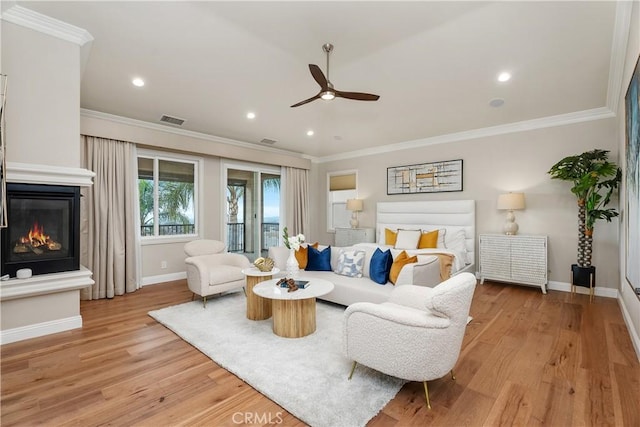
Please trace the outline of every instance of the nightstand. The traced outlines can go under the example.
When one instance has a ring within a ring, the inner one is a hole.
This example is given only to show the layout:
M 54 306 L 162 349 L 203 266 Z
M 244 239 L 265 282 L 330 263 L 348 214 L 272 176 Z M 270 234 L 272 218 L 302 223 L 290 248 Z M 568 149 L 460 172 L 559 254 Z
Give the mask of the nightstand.
M 357 243 L 375 243 L 375 228 L 335 228 L 335 247 L 344 247 L 351 246 Z
M 480 284 L 486 279 L 530 285 L 539 286 L 544 294 L 546 294 L 547 274 L 547 236 L 490 234 L 479 234 Z

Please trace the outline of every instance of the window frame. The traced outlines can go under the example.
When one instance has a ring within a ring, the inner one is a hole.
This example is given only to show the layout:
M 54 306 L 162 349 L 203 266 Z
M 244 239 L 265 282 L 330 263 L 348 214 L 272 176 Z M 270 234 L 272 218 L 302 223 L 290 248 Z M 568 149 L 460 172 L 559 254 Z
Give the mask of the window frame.
M 136 157 L 136 194 L 138 191 L 138 185 L 139 173 L 137 166 L 139 158 L 151 159 L 153 162 L 154 200 L 154 234 L 151 236 L 142 236 L 141 229 L 141 223 L 137 228 L 138 235 L 141 245 L 146 245 L 187 242 L 198 238 L 202 238 L 204 228 L 201 220 L 204 216 L 202 211 L 203 205 L 202 183 L 203 175 L 203 158 L 189 155 L 144 149 L 138 149 Z M 188 163 L 193 164 L 194 170 L 194 196 L 193 200 L 194 210 L 194 225 L 195 233 L 170 235 L 158 235 L 159 224 L 158 217 L 159 213 L 158 198 L 158 184 L 159 170 L 158 166 L 160 161 L 164 161 L 182 163 Z M 138 211 L 140 206 L 140 195 L 137 193 L 138 207 Z
M 358 170 L 354 169 L 344 170 L 327 172 L 326 185 L 326 195 L 327 199 L 326 206 L 327 212 L 326 210 L 327 223 L 326 221 L 327 232 L 331 233 L 335 233 L 336 228 L 343 228 L 339 226 L 336 227 L 334 223 L 334 208 L 340 208 L 340 204 L 344 206 L 345 215 L 351 216 L 351 212 L 346 210 L 346 203 L 347 199 L 358 198 Z M 336 176 L 341 176 L 344 175 L 355 175 L 355 189 L 339 190 L 331 191 L 331 177 Z M 334 191 L 339 191 L 342 193 L 338 200 L 334 200 Z M 351 227 L 348 224 L 344 227 Z

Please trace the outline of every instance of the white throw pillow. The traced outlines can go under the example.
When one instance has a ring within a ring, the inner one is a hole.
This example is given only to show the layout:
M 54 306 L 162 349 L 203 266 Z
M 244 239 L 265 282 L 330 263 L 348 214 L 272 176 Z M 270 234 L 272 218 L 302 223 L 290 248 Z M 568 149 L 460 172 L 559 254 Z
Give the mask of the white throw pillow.
M 398 230 L 396 242 L 394 248 L 397 249 L 417 249 L 419 241 L 422 231 L 420 230 L 405 230 L 402 229 Z
M 466 264 L 467 261 L 466 236 L 464 229 L 461 229 L 453 233 L 450 233 L 445 240 L 445 245 L 448 250 L 454 251 L 463 255 L 463 260 Z

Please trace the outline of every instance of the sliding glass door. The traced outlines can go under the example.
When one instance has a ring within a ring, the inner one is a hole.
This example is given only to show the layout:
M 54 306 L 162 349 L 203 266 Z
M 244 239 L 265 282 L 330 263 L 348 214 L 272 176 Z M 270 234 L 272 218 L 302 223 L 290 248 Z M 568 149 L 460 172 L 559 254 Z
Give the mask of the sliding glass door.
M 245 254 L 252 261 L 261 256 L 266 256 L 269 246 L 278 246 L 280 215 L 280 169 L 256 165 L 229 163 L 224 168 L 226 188 L 224 194 L 226 194 L 225 215 L 225 227 L 223 231 L 228 251 Z

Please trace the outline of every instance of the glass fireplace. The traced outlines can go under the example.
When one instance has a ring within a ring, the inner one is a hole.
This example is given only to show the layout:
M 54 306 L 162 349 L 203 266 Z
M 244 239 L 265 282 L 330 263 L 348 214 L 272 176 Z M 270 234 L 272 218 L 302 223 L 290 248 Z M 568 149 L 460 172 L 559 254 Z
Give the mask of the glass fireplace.
M 14 278 L 18 269 L 30 268 L 34 275 L 74 270 L 79 270 L 79 199 L 80 195 L 79 187 L 7 183 L 7 203 L 8 227 L 2 230 L 2 275 L 7 274 Z

